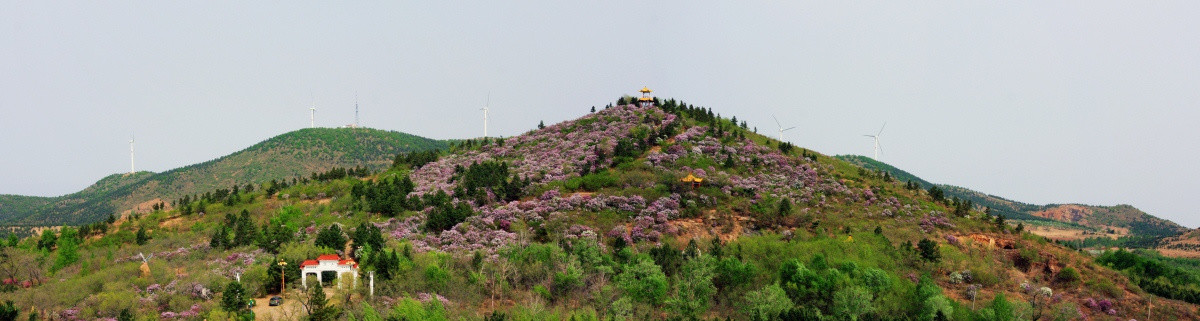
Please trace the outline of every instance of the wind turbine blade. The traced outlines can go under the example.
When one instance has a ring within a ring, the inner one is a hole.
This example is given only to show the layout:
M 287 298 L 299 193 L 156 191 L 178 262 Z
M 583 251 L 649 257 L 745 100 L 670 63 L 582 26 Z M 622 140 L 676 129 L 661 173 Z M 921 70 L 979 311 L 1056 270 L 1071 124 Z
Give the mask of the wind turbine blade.
M 786 129 L 782 129 L 781 131 L 787 131 L 798 127 L 794 126 Z
M 877 135 L 881 135 L 882 132 L 886 126 L 887 123 L 885 122 L 881 128 Z
M 878 147 L 879 152 L 881 155 L 884 154 L 883 150 L 882 145 L 878 143 L 878 139 L 876 142 L 877 149 Z
M 778 120 L 775 115 L 772 115 L 772 117 L 775 121 L 776 122 L 778 127 L 781 128 L 782 128 L 782 126 L 780 122 Z

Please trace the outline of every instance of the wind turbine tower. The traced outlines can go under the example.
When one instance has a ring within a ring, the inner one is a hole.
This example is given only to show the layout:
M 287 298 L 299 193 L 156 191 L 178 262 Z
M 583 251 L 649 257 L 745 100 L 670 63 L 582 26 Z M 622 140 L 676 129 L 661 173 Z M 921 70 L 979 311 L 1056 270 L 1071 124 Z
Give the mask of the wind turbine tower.
M 783 143 L 783 139 L 782 136 L 784 131 L 790 130 L 796 128 L 796 126 L 790 127 L 785 129 L 774 115 L 772 115 L 773 118 L 777 124 L 778 128 L 779 128 L 778 133 L 778 140 Z
M 483 112 L 483 137 L 488 137 L 487 127 L 488 123 L 489 110 L 490 100 L 490 92 L 489 92 L 487 100 L 487 102 L 483 108 L 481 109 Z
M 315 106 L 315 102 L 314 102 L 312 107 L 310 107 L 310 128 L 315 128 L 315 110 L 316 110 Z
M 359 119 L 359 106 L 357 97 L 357 93 L 356 95 L 355 108 L 355 116 L 354 127 L 357 128 L 360 126 Z
M 877 162 L 879 160 L 879 156 L 882 151 L 879 138 L 881 135 L 883 130 L 886 126 L 886 121 L 876 135 L 863 135 L 863 136 L 872 138 L 874 142 L 874 158 Z
M 134 141 L 135 143 L 134 137 L 131 136 L 131 138 L 129 142 L 130 146 L 131 167 L 130 174 L 131 174 L 135 173 L 135 169 L 134 146 Z

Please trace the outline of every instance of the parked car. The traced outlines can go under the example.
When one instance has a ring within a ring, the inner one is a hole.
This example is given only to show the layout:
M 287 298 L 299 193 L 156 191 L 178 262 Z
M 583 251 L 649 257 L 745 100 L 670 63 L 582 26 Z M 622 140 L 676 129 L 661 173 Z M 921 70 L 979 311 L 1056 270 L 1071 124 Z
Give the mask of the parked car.
M 280 306 L 282 303 L 283 298 L 279 296 L 275 296 L 270 298 L 269 302 L 269 306 Z

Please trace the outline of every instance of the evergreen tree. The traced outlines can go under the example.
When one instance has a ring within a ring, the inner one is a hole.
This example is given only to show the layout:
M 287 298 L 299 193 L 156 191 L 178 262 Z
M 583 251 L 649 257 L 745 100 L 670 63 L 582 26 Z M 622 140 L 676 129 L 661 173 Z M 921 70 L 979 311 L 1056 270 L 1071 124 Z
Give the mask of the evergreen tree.
M 544 129 L 545 127 L 544 123 L 543 121 L 539 121 L 538 128 L 539 129 Z
M 777 214 L 779 218 L 782 218 L 790 216 L 792 211 L 792 205 L 790 199 L 784 198 L 779 202 L 778 210 Z
M 384 240 L 382 236 L 382 231 L 374 225 L 366 222 L 363 222 L 356 228 L 351 236 L 355 248 L 369 247 L 372 249 L 384 249 Z
M 14 302 L 10 300 L 5 301 L 3 305 L 0 305 L 0 321 L 11 321 L 16 320 L 19 313 L 19 309 L 14 306 Z
M 134 316 L 130 309 L 126 308 L 121 310 L 117 318 L 117 321 L 134 321 Z
M 257 242 L 258 238 L 258 233 L 257 226 L 251 221 L 248 210 L 243 210 L 238 218 L 236 219 L 236 223 L 234 229 L 234 235 L 233 246 L 240 246 L 251 245 Z
M 47 229 L 42 232 L 41 237 L 37 243 L 37 248 L 48 251 L 53 249 L 56 245 L 58 241 L 58 238 L 56 234 L 53 230 Z
M 346 243 L 346 239 L 340 227 L 336 224 L 333 224 L 319 232 L 314 245 L 336 250 L 342 250 Z
M 211 238 L 210 243 L 210 247 L 214 249 L 220 249 L 225 248 L 229 245 L 228 234 L 228 228 L 223 225 L 216 227 L 216 230 Z
M 309 311 L 309 320 L 314 321 L 321 321 L 336 320 L 337 315 L 339 314 L 337 309 L 328 305 L 327 299 L 322 287 L 319 285 L 310 286 L 311 290 L 306 307 Z
M 944 191 L 936 186 L 931 186 L 928 191 L 930 196 L 935 202 L 939 202 L 940 203 L 945 202 Z
M 146 232 L 144 228 L 145 227 L 139 227 L 138 231 L 137 231 L 135 240 L 136 244 L 140 245 L 144 245 L 149 239 L 149 237 Z
M 282 245 L 293 240 L 293 234 L 286 226 L 275 220 L 270 221 L 272 222 L 265 223 L 262 229 L 262 234 L 258 242 L 259 247 L 270 253 L 277 254 Z
M 226 311 L 233 313 L 240 313 L 247 309 L 247 300 L 245 290 L 241 283 L 236 281 L 232 281 L 227 284 L 224 292 L 222 294 L 221 307 Z
M 927 261 L 937 263 L 940 259 L 940 253 L 938 247 L 936 243 L 928 239 L 921 239 L 917 245 L 921 258 Z

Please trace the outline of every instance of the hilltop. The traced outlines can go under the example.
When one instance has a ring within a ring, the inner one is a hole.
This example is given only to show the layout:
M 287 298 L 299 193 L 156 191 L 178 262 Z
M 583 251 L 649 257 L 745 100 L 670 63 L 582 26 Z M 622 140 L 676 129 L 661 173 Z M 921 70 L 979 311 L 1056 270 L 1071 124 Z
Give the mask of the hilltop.
M 178 208 L 158 209 L 84 233 L 71 228 L 21 240 L 0 252 L 15 269 L 0 269 L 13 284 L 0 293 L 0 300 L 14 300 L 14 309 L 67 319 L 115 318 L 130 314 L 169 319 L 227 319 L 434 320 L 932 320 L 1124 320 L 1145 315 L 1152 302 L 1154 319 L 1196 319 L 1200 280 L 1186 263 L 1122 251 L 1093 256 L 1021 230 L 964 203 L 938 197 L 887 174 L 757 134 L 735 118 L 720 118 L 709 109 L 673 100 L 655 100 L 652 107 L 633 106 L 625 96 L 614 105 L 513 137 L 465 140 L 437 152 L 400 153 L 390 165 L 368 175 L 348 175 L 340 170 L 321 171 L 293 182 L 267 182 L 239 190 L 208 193 L 181 200 Z M 309 275 L 309 292 L 302 291 L 300 264 L 323 255 L 354 261 L 361 269 L 354 288 L 324 276 L 324 288 Z M 280 292 L 285 306 L 268 307 L 265 299 Z M 374 275 L 374 293 L 369 292 L 366 275 Z M 247 310 L 246 299 L 255 298 L 258 305 Z M 142 266 L 140 252 L 154 255 Z M 205 215 L 187 209 L 205 207 Z
M 1025 203 L 956 186 L 943 184 L 935 184 L 892 166 L 864 156 L 852 155 L 841 155 L 836 157 L 868 169 L 887 172 L 898 180 L 915 182 L 925 190 L 935 186 L 942 190 L 947 197 L 971 201 L 975 205 L 988 208 L 995 215 L 1003 215 L 1011 219 L 1022 220 L 1032 225 L 1034 233 L 1063 241 L 1087 241 L 1083 244 L 1116 245 L 1152 248 L 1161 240 L 1181 234 L 1189 229 L 1174 222 L 1156 217 L 1129 205 L 1102 206 L 1079 204 L 1054 204 L 1038 205 Z
M 360 166 L 375 170 L 387 167 L 397 153 L 444 148 L 448 143 L 398 132 L 363 128 L 308 128 L 276 136 L 237 152 L 212 160 L 159 173 L 143 172 L 111 175 L 78 192 L 58 197 L 44 197 L 0 195 L 0 225 L 44 226 L 85 224 L 103 220 L 112 214 L 118 215 L 129 211 L 146 212 L 160 202 L 169 205 L 173 199 L 237 185 L 258 184 L 272 180 L 292 179 L 334 167 L 349 167 Z

